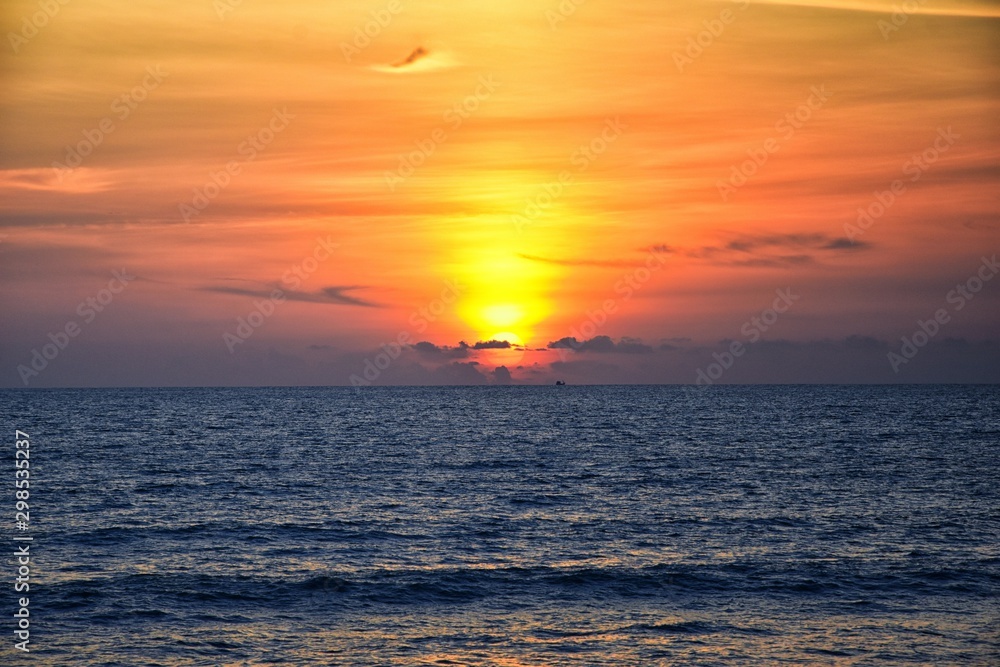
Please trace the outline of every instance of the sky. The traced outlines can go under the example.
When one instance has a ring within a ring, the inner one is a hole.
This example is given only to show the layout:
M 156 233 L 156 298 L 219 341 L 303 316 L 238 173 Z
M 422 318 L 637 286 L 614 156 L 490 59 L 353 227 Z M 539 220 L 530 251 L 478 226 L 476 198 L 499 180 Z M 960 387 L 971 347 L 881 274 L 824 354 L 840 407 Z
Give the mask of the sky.
M 625 383 L 1000 382 L 1000 178 L 1000 2 L 818 1 L 504 0 L 472 2 L 203 0 L 156 2 L 4 2 L 0 46 L 0 387 Z

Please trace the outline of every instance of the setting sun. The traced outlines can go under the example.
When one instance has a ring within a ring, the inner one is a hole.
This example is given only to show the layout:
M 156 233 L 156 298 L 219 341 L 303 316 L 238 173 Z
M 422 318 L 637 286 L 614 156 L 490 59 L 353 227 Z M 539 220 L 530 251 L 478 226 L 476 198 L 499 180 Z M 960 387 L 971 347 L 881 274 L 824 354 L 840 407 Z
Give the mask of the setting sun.
M 482 309 L 482 317 L 483 321 L 491 325 L 499 327 L 510 327 L 519 323 L 524 318 L 524 311 L 520 306 L 512 304 L 497 305 L 487 306 Z

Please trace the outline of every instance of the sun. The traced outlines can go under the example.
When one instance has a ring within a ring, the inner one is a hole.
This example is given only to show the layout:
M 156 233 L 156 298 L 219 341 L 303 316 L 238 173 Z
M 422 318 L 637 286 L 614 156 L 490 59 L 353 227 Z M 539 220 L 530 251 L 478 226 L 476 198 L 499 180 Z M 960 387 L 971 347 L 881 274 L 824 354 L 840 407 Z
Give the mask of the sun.
M 518 346 L 524 345 L 531 337 L 536 326 L 552 313 L 552 305 L 547 294 L 549 283 L 549 267 L 532 263 L 511 252 L 500 253 L 495 250 L 468 262 L 465 281 L 469 286 L 467 293 L 463 295 L 457 307 L 458 315 L 474 333 L 478 340 L 484 341 L 501 334 L 516 337 Z
M 498 328 L 505 328 L 512 327 L 518 324 L 523 320 L 525 315 L 524 308 L 515 304 L 496 304 L 482 307 L 481 316 L 483 322 Z
M 566 271 L 566 267 L 534 257 L 529 252 L 545 242 L 544 230 L 529 235 L 512 222 L 512 215 L 539 186 L 534 173 L 507 170 L 474 176 L 464 175 L 453 184 L 456 194 L 469 203 L 469 209 L 450 226 L 444 242 L 449 248 L 447 256 L 442 257 L 441 266 L 464 287 L 454 310 L 457 318 L 464 325 L 461 337 L 479 342 L 494 339 L 501 334 L 513 336 L 509 342 L 520 348 L 529 344 L 536 331 L 557 311 L 553 296 Z

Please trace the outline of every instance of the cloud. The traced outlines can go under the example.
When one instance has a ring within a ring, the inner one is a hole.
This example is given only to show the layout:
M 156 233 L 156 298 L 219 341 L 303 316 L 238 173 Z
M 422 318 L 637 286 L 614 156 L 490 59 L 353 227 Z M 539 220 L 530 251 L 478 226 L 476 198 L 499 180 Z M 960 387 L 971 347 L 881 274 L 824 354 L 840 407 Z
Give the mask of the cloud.
M 871 245 L 863 241 L 857 240 L 853 241 L 845 237 L 841 237 L 832 240 L 825 244 L 821 249 L 832 250 L 859 250 L 868 248 Z
M 513 381 L 510 373 L 506 366 L 499 366 L 494 369 L 492 376 L 495 384 L 502 385 L 509 385 Z
M 410 346 L 417 352 L 428 358 L 451 359 L 462 359 L 467 358 L 475 351 L 497 349 L 510 349 L 516 347 L 507 341 L 495 340 L 479 341 L 471 346 L 464 341 L 460 341 L 457 346 L 440 346 L 427 341 L 422 341 Z
M 320 293 L 327 298 L 324 299 L 317 299 L 317 301 L 324 301 L 346 305 L 353 305 L 365 307 L 379 307 L 377 304 L 343 293 L 350 290 L 363 289 L 363 286 L 329 286 L 321 289 Z M 296 299 L 297 294 L 293 293 L 289 298 L 292 300 L 301 300 L 308 301 L 313 300 L 308 298 L 302 299 Z
M 276 285 L 269 289 L 253 289 L 223 286 L 208 286 L 199 288 L 203 291 L 265 299 L 270 299 L 275 290 L 280 290 L 283 294 L 285 300 L 312 303 L 320 303 L 366 307 L 381 307 L 380 305 L 351 295 L 345 292 L 366 288 L 362 286 L 353 285 L 335 286 L 327 286 L 314 293 L 289 291 Z
M 521 253 L 518 253 L 518 257 L 531 261 L 558 265 L 563 266 L 585 266 L 608 267 L 634 267 L 635 261 L 617 260 L 574 259 L 559 259 Z
M 405 67 L 414 63 L 430 54 L 424 47 L 419 46 L 403 60 L 393 64 L 392 67 L 398 68 Z
M 458 346 L 454 347 L 444 346 L 439 346 L 427 341 L 421 341 L 412 346 L 413 349 L 425 357 L 431 358 L 448 359 L 463 359 L 469 357 L 469 346 L 464 342 L 460 342 Z
M 662 244 L 655 244 L 643 249 L 648 252 L 674 254 L 694 259 L 708 261 L 717 265 L 756 268 L 766 267 L 783 268 L 813 264 L 820 253 L 857 252 L 872 248 L 870 243 L 859 241 L 852 242 L 845 237 L 834 237 L 820 233 L 800 234 L 780 234 L 742 235 L 715 245 L 681 248 Z
M 108 191 L 115 187 L 115 174 L 110 170 L 79 166 L 75 169 L 68 169 L 61 171 L 55 168 L 0 169 L 0 192 L 12 195 L 6 191 L 30 190 L 51 193 L 84 194 Z
M 451 385 L 481 385 L 488 384 L 488 378 L 477 369 L 478 364 L 475 362 L 452 362 L 454 363 L 439 367 L 430 372 L 430 376 L 434 384 Z
M 399 74 L 447 69 L 455 67 L 457 62 L 450 54 L 440 49 L 431 50 L 422 46 L 418 46 L 406 57 L 401 60 L 387 64 L 377 64 L 369 67 L 373 70 L 384 73 Z
M 816 234 L 803 234 L 742 235 L 719 244 L 685 248 L 659 243 L 638 249 L 646 253 L 677 255 L 694 259 L 710 261 L 715 264 L 750 268 L 803 266 L 814 262 L 816 253 L 841 251 L 854 252 L 870 249 L 871 244 L 860 241 L 851 242 L 848 238 Z M 518 253 L 519 257 L 531 261 L 562 266 L 629 268 L 635 266 L 635 260 L 601 259 L 563 259 L 523 253 Z
M 475 350 L 492 349 L 510 349 L 512 346 L 511 342 L 498 340 L 490 340 L 488 341 L 479 341 L 473 346 Z
M 608 336 L 601 335 L 581 342 L 574 337 L 565 337 L 547 344 L 549 349 L 571 349 L 578 353 L 590 352 L 597 353 L 648 354 L 653 352 L 653 347 L 643 344 L 641 340 L 637 338 L 623 337 L 617 344 Z

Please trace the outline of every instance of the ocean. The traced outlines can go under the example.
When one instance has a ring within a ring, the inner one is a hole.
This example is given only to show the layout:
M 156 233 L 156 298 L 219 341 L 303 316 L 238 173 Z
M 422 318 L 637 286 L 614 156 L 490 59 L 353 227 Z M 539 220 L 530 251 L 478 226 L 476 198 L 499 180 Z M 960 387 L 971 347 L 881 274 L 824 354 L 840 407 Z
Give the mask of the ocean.
M 0 661 L 4 665 L 488 665 L 500 667 L 610 665 L 1000 665 L 1000 386 L 719 386 L 697 391 L 677 386 L 484 387 L 31 390 L 0 392 L 0 409 L 7 434 L 6 554 L 30 543 L 30 593 L 15 593 L 16 558 L 4 558 Z M 30 435 L 30 522 L 24 531 L 14 528 L 15 428 Z M 30 654 L 15 648 L 20 596 L 30 597 Z

